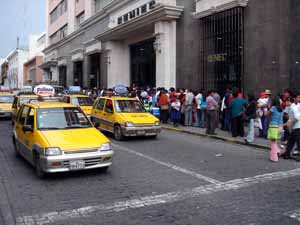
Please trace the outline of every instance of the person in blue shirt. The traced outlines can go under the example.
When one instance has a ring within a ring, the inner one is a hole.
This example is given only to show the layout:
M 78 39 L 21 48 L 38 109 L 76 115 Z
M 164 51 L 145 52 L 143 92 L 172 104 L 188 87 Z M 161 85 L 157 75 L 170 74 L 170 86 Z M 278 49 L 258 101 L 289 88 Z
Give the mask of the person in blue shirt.
M 268 130 L 268 138 L 271 142 L 271 146 L 270 159 L 273 163 L 278 161 L 278 156 L 281 155 L 281 151 L 277 143 L 277 140 L 279 140 L 281 136 L 280 131 L 280 127 L 282 127 L 283 123 L 283 114 L 284 116 L 283 110 L 281 106 L 280 99 L 279 97 L 275 97 L 272 102 L 272 103 L 271 107 L 268 113 L 268 115 L 270 118 L 270 122 Z
M 239 98 L 238 90 L 236 89 L 233 90 L 233 95 L 234 99 L 232 100 L 230 104 L 231 116 L 231 127 L 232 137 L 238 137 L 236 136 L 244 137 L 244 123 L 243 118 L 244 112 L 247 106 L 248 102 L 242 97 L 240 96 Z

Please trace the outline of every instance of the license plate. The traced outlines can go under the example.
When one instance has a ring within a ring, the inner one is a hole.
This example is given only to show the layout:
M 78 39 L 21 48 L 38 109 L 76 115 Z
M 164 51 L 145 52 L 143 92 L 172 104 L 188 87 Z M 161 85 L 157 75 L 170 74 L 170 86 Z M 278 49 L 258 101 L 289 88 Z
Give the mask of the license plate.
M 81 160 L 76 160 L 78 161 L 70 161 L 70 165 L 69 166 L 70 170 L 77 170 L 84 169 L 85 167 L 85 161 Z
M 144 131 L 137 131 L 137 135 L 145 135 L 146 132 Z

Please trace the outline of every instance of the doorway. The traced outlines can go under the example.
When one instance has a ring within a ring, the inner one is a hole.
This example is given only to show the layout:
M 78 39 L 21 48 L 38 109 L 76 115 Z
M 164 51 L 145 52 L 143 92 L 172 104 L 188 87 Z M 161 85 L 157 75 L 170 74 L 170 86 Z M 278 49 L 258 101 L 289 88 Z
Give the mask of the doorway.
M 101 86 L 100 68 L 100 64 L 101 56 L 100 58 L 101 54 L 100 53 L 96 53 L 89 56 L 90 62 L 89 80 L 90 80 L 89 84 L 89 88 L 100 88 Z
M 131 83 L 137 85 L 142 88 L 144 88 L 148 86 L 151 87 L 155 87 L 156 85 L 156 57 L 154 47 L 153 45 L 155 41 L 155 39 L 151 39 L 144 41 L 131 45 L 130 46 L 131 68 Z
M 67 67 L 65 66 L 60 66 L 59 69 L 59 85 L 66 87 L 67 83 Z
M 83 62 L 81 61 L 77 61 L 79 62 L 74 62 L 74 85 L 77 86 L 83 87 Z

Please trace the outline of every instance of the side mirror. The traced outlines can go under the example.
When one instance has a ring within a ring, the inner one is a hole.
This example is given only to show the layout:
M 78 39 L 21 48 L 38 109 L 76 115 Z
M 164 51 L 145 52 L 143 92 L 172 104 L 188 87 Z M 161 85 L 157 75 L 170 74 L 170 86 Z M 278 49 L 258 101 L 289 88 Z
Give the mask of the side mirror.
M 22 128 L 22 129 L 24 133 L 27 132 L 33 132 L 33 127 L 30 125 L 24 125 Z

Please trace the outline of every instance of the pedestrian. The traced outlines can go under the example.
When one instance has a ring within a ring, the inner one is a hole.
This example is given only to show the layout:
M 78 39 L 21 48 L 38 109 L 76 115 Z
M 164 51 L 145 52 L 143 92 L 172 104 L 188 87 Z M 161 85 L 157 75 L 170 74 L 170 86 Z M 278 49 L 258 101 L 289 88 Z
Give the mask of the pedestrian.
M 291 106 L 293 101 L 292 98 L 289 97 L 284 100 L 284 104 L 282 104 L 284 108 L 283 123 L 284 123 L 283 128 L 284 132 L 283 136 L 281 140 L 282 144 L 286 145 L 290 135 L 290 130 L 288 124 L 289 119 L 291 115 Z
M 215 130 L 216 129 L 215 124 L 216 124 L 215 121 L 216 117 L 215 119 L 216 114 L 215 112 L 218 108 L 218 104 L 214 98 L 214 93 L 213 91 L 209 91 L 206 100 L 206 114 L 207 124 L 206 134 L 212 135 L 216 135 Z
M 180 122 L 183 126 L 185 123 L 185 117 L 184 113 L 185 103 L 185 98 L 186 98 L 185 94 L 184 89 L 181 88 L 179 91 L 180 94 L 179 97 L 181 104 L 181 118 Z
M 273 163 L 278 161 L 278 156 L 282 155 L 281 154 L 281 151 L 278 145 L 277 141 L 280 140 L 281 134 L 280 136 L 280 131 L 283 124 L 283 110 L 281 106 L 280 98 L 279 97 L 275 97 L 272 102 L 272 105 L 266 116 L 270 117 L 270 122 L 268 130 L 268 134 L 267 138 L 271 141 L 271 144 L 270 159 Z
M 174 127 L 178 127 L 178 126 L 180 122 L 181 113 L 180 111 L 181 105 L 180 100 L 178 95 L 177 97 L 171 104 L 171 120 L 173 121 L 173 125 Z
M 244 137 L 244 122 L 243 118 L 244 116 L 244 112 L 246 108 L 248 103 L 244 98 L 240 98 L 239 94 L 238 89 L 234 89 L 233 92 L 233 96 L 234 98 L 230 104 L 231 114 L 231 127 L 232 137 L 238 137 L 236 136 Z
M 224 96 L 223 103 L 223 108 L 222 106 L 223 112 L 223 123 L 222 130 L 229 131 L 230 131 L 230 115 L 231 115 L 229 107 L 230 103 L 230 99 L 232 95 L 232 88 L 230 87 L 228 87 Z
M 254 141 L 255 133 L 254 126 L 254 122 L 257 116 L 257 107 L 256 100 L 253 94 L 248 94 L 248 103 L 249 103 L 246 108 L 245 113 L 247 119 L 248 125 L 248 134 L 246 139 L 245 140 L 248 144 L 253 142 Z
M 215 127 L 217 128 L 219 127 L 220 119 L 220 113 L 219 111 L 220 107 L 219 107 L 215 110 Z M 221 97 L 220 96 L 216 90 L 214 90 L 214 92 L 213 96 L 218 105 L 219 106 L 220 104 Z
M 192 106 L 194 98 L 194 94 L 193 94 L 192 90 L 188 89 L 187 91 L 186 89 L 185 107 L 184 111 L 185 117 L 185 126 L 192 126 L 192 114 L 193 116 Z
M 165 90 L 163 88 L 160 92 L 159 99 L 159 103 L 161 119 L 162 123 L 166 124 L 168 120 L 169 104 L 168 96 L 167 95 Z
M 290 116 L 289 121 L 288 123 L 291 130 L 291 133 L 288 139 L 288 141 L 286 151 L 283 155 L 284 158 L 286 159 L 290 159 L 291 157 L 291 153 L 296 142 L 298 150 L 300 150 L 300 93 L 299 93 L 295 96 L 294 101 L 294 102 L 291 106 Z M 298 157 L 297 161 L 299 161 L 300 160 Z
M 267 138 L 267 134 L 270 120 L 270 118 L 266 115 L 268 111 L 268 107 L 269 109 L 271 105 L 271 96 L 272 94 L 270 90 L 264 90 L 266 91 L 262 93 L 262 99 L 261 97 L 258 101 L 258 107 L 260 108 L 261 114 L 262 130 L 260 130 L 260 137 L 262 137 Z
M 196 127 L 200 128 L 201 127 L 201 123 L 202 115 L 201 105 L 203 101 L 203 91 L 201 91 L 196 95 L 195 99 L 197 107 L 196 125 Z

